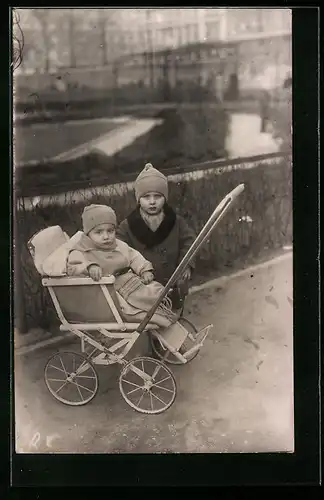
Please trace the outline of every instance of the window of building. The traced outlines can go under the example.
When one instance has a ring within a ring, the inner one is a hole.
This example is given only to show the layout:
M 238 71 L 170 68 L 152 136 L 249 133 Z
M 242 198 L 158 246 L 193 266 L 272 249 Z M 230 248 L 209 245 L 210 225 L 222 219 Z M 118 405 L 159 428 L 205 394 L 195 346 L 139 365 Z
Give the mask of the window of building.
M 163 22 L 164 16 L 165 18 L 165 14 L 163 11 L 166 9 L 150 9 L 151 11 L 149 15 L 154 22 L 159 24 L 159 23 Z
M 180 27 L 179 30 L 178 38 L 179 42 L 179 44 L 183 45 L 184 43 L 185 45 L 185 37 L 184 28 L 182 27 Z
M 159 29 L 155 29 L 157 30 L 152 31 L 153 40 L 154 48 L 159 48 L 161 45 L 161 40 L 162 36 L 161 35 L 161 30 Z
M 182 43 L 182 33 L 181 28 L 177 27 L 178 28 L 174 28 L 174 38 L 175 42 L 177 45 L 181 45 Z
M 188 25 L 184 27 L 183 34 L 183 40 L 184 44 L 190 43 L 190 25 Z
M 135 51 L 139 50 L 138 49 L 138 35 L 137 31 L 134 30 L 132 33 L 132 38 L 131 36 L 130 42 L 132 45 Z
M 190 41 L 193 42 L 193 43 L 198 41 L 198 25 L 196 24 L 192 24 L 190 27 Z
M 229 31 L 231 36 L 238 37 L 241 35 L 246 33 L 251 25 L 251 21 L 253 17 L 253 13 L 252 11 L 257 9 L 247 9 L 244 8 L 240 9 L 229 9 L 228 14 L 228 23 Z
M 146 49 L 146 45 L 145 34 L 141 31 L 139 31 L 138 34 L 138 43 L 139 51 L 145 51 Z
M 146 41 L 147 49 L 149 52 L 153 50 L 154 44 L 154 31 L 152 30 L 148 30 L 147 32 Z
M 187 43 L 192 43 L 194 40 L 194 25 L 190 24 L 187 27 Z
M 207 23 L 206 24 L 206 34 L 207 40 L 218 40 L 220 37 L 220 23 L 219 19 L 216 19 Z
M 168 46 L 172 44 L 174 40 L 174 29 L 171 27 L 167 27 L 169 28 L 163 28 L 161 31 L 161 37 L 162 37 L 161 41 L 163 45 L 164 46 Z

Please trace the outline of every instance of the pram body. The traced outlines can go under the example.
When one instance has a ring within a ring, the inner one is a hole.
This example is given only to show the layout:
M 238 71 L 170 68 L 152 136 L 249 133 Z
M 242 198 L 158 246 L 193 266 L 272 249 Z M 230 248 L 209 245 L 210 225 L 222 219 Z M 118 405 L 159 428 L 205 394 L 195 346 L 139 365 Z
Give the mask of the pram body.
M 98 390 L 98 375 L 94 366 L 120 364 L 122 368 L 119 378 L 119 390 L 127 404 L 141 413 L 156 414 L 167 410 L 174 402 L 177 390 L 174 375 L 167 364 L 186 364 L 197 355 L 213 325 L 209 324 L 198 331 L 192 323 L 183 317 L 167 328 L 158 327 L 151 321 L 159 304 L 166 296 L 192 258 L 197 252 L 215 226 L 245 187 L 240 185 L 227 195 L 217 207 L 208 221 L 170 279 L 156 303 L 141 322 L 132 322 L 132 318 L 124 315 L 114 288 L 115 276 L 103 277 L 98 283 L 89 278 L 55 277 L 43 277 L 42 283 L 48 290 L 60 322 L 60 330 L 73 333 L 81 339 L 81 352 L 67 351 L 59 351 L 50 357 L 45 367 L 45 382 L 48 389 L 55 399 L 63 403 L 74 406 L 84 405 L 94 398 Z M 131 357 L 134 345 L 142 334 L 149 335 L 151 346 L 155 357 L 147 356 Z

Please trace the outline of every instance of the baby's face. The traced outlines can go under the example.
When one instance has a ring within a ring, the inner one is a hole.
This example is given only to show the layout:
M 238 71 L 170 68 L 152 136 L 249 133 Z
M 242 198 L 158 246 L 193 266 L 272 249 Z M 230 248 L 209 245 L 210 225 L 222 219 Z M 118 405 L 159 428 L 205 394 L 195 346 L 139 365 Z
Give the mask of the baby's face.
M 103 248 L 107 248 L 107 249 L 111 248 L 114 244 L 116 239 L 116 229 L 114 225 L 108 223 L 104 223 L 97 226 L 91 230 L 88 234 L 89 238 L 97 245 Z
M 159 214 L 162 210 L 165 203 L 165 199 L 163 195 L 159 193 L 155 192 L 151 192 L 143 196 L 139 199 L 140 206 L 144 212 L 150 215 L 155 215 Z

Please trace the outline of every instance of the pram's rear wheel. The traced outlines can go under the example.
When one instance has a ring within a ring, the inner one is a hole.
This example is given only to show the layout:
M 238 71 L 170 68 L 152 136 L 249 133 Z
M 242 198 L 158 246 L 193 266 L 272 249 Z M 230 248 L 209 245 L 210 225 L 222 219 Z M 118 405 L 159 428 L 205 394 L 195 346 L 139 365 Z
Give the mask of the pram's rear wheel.
M 50 357 L 45 367 L 45 382 L 48 389 L 54 398 L 63 403 L 68 405 L 75 406 L 85 405 L 93 399 L 98 390 L 98 377 L 94 367 L 90 360 L 85 355 L 78 353 L 65 351 L 59 352 Z
M 127 404 L 139 412 L 149 414 L 158 414 L 168 409 L 174 402 L 176 395 L 176 381 L 170 369 L 160 361 L 149 357 L 138 357 L 130 361 L 123 369 L 120 375 L 119 382 L 120 391 Z
M 163 359 L 164 362 L 173 365 L 183 365 L 183 362 L 178 359 L 178 358 L 169 351 L 165 350 L 162 346 L 159 340 L 154 335 L 150 334 L 149 336 L 152 349 L 154 353 L 159 359 Z M 180 353 L 182 354 L 190 349 L 194 346 L 196 342 L 196 338 L 198 331 L 194 325 L 190 321 L 183 317 L 180 317 L 178 321 L 189 333 L 183 344 L 180 349 Z M 187 362 L 191 361 L 197 356 L 199 351 L 197 351 L 188 358 Z

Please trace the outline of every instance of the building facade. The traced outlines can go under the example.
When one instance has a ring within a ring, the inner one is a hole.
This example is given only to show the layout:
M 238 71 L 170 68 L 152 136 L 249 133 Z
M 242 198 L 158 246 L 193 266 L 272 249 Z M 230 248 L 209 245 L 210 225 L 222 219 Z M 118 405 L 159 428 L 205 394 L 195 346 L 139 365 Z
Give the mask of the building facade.
M 267 36 L 291 33 L 291 9 L 251 8 L 207 8 L 203 9 L 185 8 L 180 9 L 172 8 L 158 8 L 156 9 L 121 9 L 119 28 L 124 26 L 126 35 L 125 52 L 137 52 L 175 48 L 188 44 L 219 41 L 226 42 Z
M 125 52 L 124 64 L 120 69 L 120 78 L 124 85 L 131 82 L 142 81 L 148 85 L 150 80 L 149 70 L 143 71 L 143 67 L 154 66 L 154 85 L 164 78 L 168 78 L 171 85 L 178 80 L 199 80 L 203 83 L 210 79 L 214 80 L 217 95 L 222 95 L 232 75 L 237 76 L 241 90 L 253 90 L 257 88 L 273 88 L 281 85 L 283 80 L 291 69 L 292 60 L 291 51 L 291 9 L 246 8 L 236 9 L 232 8 L 184 9 L 161 9 L 128 9 L 134 11 L 131 25 L 134 34 L 139 26 L 148 36 L 144 43 L 134 44 L 131 50 Z M 152 53 L 151 60 L 145 61 L 144 52 Z M 140 39 L 132 34 L 133 41 Z
M 132 83 L 151 86 L 165 80 L 171 85 L 176 85 L 178 81 L 191 80 L 203 82 L 214 80 L 217 95 L 222 93 L 232 75 L 237 75 L 242 89 L 276 85 L 291 66 L 291 9 L 243 8 L 215 8 L 195 9 L 191 8 L 121 9 L 19 9 L 20 23 L 24 33 L 25 44 L 22 64 L 15 74 L 20 81 L 28 80 L 25 86 L 29 87 L 33 78 L 38 79 L 35 88 L 47 87 L 58 72 L 76 85 L 100 89 L 126 85 Z
M 190 44 L 220 41 L 224 42 L 255 39 L 282 34 L 291 34 L 291 9 L 216 8 L 194 9 L 195 8 L 117 9 L 37 9 L 19 9 L 20 23 L 24 33 L 25 43 L 24 56 L 21 71 L 25 72 L 42 71 L 50 72 L 62 67 L 98 66 L 107 64 L 123 55 L 157 51 L 165 49 L 173 49 Z

